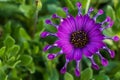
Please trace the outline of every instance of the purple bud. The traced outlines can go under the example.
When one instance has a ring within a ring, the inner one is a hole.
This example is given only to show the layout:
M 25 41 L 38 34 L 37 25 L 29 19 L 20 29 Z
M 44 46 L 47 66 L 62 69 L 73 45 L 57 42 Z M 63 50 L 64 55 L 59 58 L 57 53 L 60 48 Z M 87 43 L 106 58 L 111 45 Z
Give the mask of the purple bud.
M 89 10 L 90 12 L 94 10 L 95 9 L 91 7 L 90 9 L 89 7 Z
M 99 66 L 98 65 L 94 63 L 94 65 L 92 62 L 92 68 L 96 69 L 94 70 L 99 70 Z
M 67 73 L 66 72 L 66 67 L 64 67 L 60 70 L 61 74 Z
M 51 60 L 55 58 L 55 54 L 48 54 L 47 58 L 48 56 L 48 60 L 49 58 Z
M 78 78 L 80 76 L 80 72 L 79 69 L 76 68 L 75 70 L 75 74 Z
M 106 19 L 107 22 L 111 21 L 111 19 L 108 15 Z
M 101 8 L 98 12 L 101 16 L 104 12 Z
M 115 36 L 111 38 L 116 42 L 118 42 L 120 39 L 118 36 Z
M 114 21 L 110 21 L 109 26 L 110 27 L 112 27 L 114 23 Z
M 68 12 L 68 8 L 66 7 L 65 7 L 62 9 L 66 12 Z
M 53 18 L 58 18 L 57 14 L 53 14 L 52 17 Z
M 77 2 L 76 5 L 78 8 L 81 8 L 82 4 L 79 2 Z
M 39 35 L 43 38 L 46 38 L 44 37 L 48 36 L 49 33 L 45 31 L 43 32 Z
M 115 56 L 115 52 L 112 50 L 109 51 L 111 58 L 114 58 Z
M 103 59 L 102 57 L 101 62 L 103 66 L 107 66 L 108 64 L 108 60 L 104 58 Z
M 47 23 L 45 24 L 52 24 L 51 20 L 47 19 L 45 22 Z
M 50 45 L 46 45 L 43 49 L 43 51 L 47 51 L 49 49 Z

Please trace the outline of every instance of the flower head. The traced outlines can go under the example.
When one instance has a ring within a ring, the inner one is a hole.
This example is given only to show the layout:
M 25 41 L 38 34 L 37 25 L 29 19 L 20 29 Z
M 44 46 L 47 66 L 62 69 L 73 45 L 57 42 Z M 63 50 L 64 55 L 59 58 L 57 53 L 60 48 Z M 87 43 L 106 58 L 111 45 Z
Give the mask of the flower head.
M 96 21 L 97 17 L 103 14 L 105 12 L 101 9 L 97 11 L 99 12 L 92 18 L 90 16 L 91 12 L 95 9 L 91 8 L 90 7 L 87 13 L 88 14 L 82 15 L 81 8 L 82 7 L 81 3 L 78 2 L 76 5 L 78 9 L 78 14 L 74 17 L 68 13 L 68 8 L 66 7 L 62 9 L 65 11 L 67 17 L 65 18 L 63 18 L 57 15 L 58 14 L 53 14 L 52 18 L 58 18 L 60 19 L 60 23 L 59 25 L 53 24 L 51 20 L 46 20 L 46 23 L 55 27 L 56 27 L 57 31 L 55 34 L 47 32 L 46 31 L 41 34 L 41 37 L 51 36 L 55 36 L 59 39 L 52 45 L 49 45 L 45 46 L 44 51 L 48 51 L 46 50 L 53 48 L 55 46 L 61 48 L 61 51 L 55 54 L 50 54 L 48 55 L 48 59 L 53 59 L 58 56 L 58 55 L 63 54 L 65 55 L 66 61 L 65 65 L 63 67 L 60 72 L 63 73 L 65 73 L 67 68 L 67 65 L 70 61 L 75 60 L 76 62 L 75 74 L 76 76 L 80 76 L 80 69 L 79 64 L 82 58 L 82 56 L 84 56 L 89 59 L 90 59 L 91 63 L 93 68 L 97 70 L 99 69 L 99 67 L 95 62 L 93 58 L 94 54 L 96 54 L 100 57 L 101 61 L 101 63 L 103 66 L 107 66 L 108 62 L 107 59 L 106 59 L 101 55 L 100 50 L 102 49 L 106 49 L 110 54 L 111 58 L 114 58 L 115 54 L 114 51 L 109 49 L 104 42 L 105 39 L 110 39 L 116 41 L 120 40 L 119 37 L 115 36 L 111 37 L 106 36 L 101 32 L 104 30 L 111 27 L 113 24 L 113 22 L 109 16 L 102 22 L 98 23 Z M 106 24 L 107 23 L 106 27 L 104 24 Z

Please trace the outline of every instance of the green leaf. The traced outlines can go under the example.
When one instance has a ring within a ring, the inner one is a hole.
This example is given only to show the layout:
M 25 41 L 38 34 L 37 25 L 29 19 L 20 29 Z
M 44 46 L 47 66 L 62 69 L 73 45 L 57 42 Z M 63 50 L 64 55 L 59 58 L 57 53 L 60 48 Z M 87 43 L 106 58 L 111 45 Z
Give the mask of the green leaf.
M 0 70 L 0 80 L 5 80 L 6 76 L 5 72 L 1 69 Z
M 88 80 L 92 79 L 93 75 L 93 72 L 91 68 L 89 68 L 85 69 L 85 70 L 81 72 L 81 80 Z M 87 78 L 86 76 L 87 74 Z
M 41 0 L 38 0 L 37 9 L 38 11 L 41 10 L 42 6 L 42 4 Z
M 36 55 L 39 51 L 39 47 L 37 46 L 33 46 L 33 51 Z
M 20 48 L 20 46 L 16 45 L 15 44 L 12 48 L 12 55 L 14 55 L 14 56 L 19 52 Z
M 4 20 L 4 17 L 8 19 L 9 21 L 8 17 L 14 17 L 16 13 L 20 13 L 20 11 L 18 9 L 18 5 L 11 4 L 6 2 L 0 2 L 0 14 L 3 18 Z M 2 0 L 0 0 L 0 1 L 1 1 Z
M 5 27 L 5 34 L 10 34 L 11 32 L 11 21 L 8 21 L 5 25 L 4 29 Z
M 57 9 L 57 14 L 60 16 L 65 17 L 66 15 L 64 11 L 60 8 Z
M 68 72 L 64 75 L 64 79 L 67 80 L 74 80 L 73 76 L 69 73 Z
M 31 74 L 35 72 L 35 66 L 33 62 L 30 63 L 30 64 L 26 66 L 28 70 L 29 70 Z
M 94 79 L 97 80 L 110 80 L 110 79 L 107 75 L 101 74 L 97 76 L 96 75 Z
M 119 3 L 119 0 L 112 0 L 115 8 L 116 8 Z
M 90 3 L 91 0 L 79 0 L 79 2 L 81 2 L 83 10 L 84 9 L 85 9 L 85 13 L 87 13 Z
M 70 9 L 74 10 L 74 6 L 71 1 L 72 0 L 65 0 L 67 5 Z
M 53 67 L 52 71 L 52 75 L 50 76 L 50 80 L 59 80 L 59 76 L 55 67 L 54 69 Z
M 111 6 L 109 4 L 107 7 L 107 12 L 106 10 L 107 16 L 110 16 L 115 22 L 116 19 L 115 12 Z
M 2 47 L 0 50 L 0 57 L 3 56 L 5 51 L 6 47 Z
M 1 59 L 0 62 L 0 67 L 4 66 L 3 65 Z
M 26 66 L 30 64 L 31 64 L 32 60 L 33 60 L 31 56 L 29 55 L 22 55 L 20 56 L 21 64 L 21 65 Z
M 85 13 L 87 13 L 90 5 L 91 0 L 87 0 L 86 6 Z
M 4 45 L 8 48 L 12 47 L 15 43 L 15 41 L 11 36 L 7 36 L 5 40 L 4 41 Z
M 55 13 L 56 12 L 58 7 L 54 4 L 48 4 L 47 7 L 50 13 Z
M 11 57 L 8 61 L 7 63 L 8 67 L 12 68 L 12 69 L 16 67 L 21 61 L 22 60 L 17 60 L 16 62 L 15 57 Z
M 120 79 L 120 71 L 118 71 L 118 73 L 117 71 L 115 75 L 114 75 L 116 79 Z
M 20 35 L 23 40 L 31 40 L 30 36 L 28 35 L 26 31 L 22 28 L 20 28 L 20 32 L 19 30 Z
M 28 18 L 31 18 L 32 15 L 33 17 L 35 10 L 32 6 L 23 4 L 21 5 L 20 5 L 19 9 L 24 15 L 25 16 Z

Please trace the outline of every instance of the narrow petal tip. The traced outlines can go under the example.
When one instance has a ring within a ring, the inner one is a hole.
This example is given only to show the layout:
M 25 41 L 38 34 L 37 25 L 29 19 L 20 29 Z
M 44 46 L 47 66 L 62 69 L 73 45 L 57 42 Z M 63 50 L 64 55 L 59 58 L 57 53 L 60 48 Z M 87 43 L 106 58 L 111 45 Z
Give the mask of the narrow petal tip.
M 69 8 L 65 7 L 64 6 L 63 11 L 67 12 L 69 10 L 67 9 Z
M 108 60 L 104 58 L 103 59 L 102 57 L 101 62 L 103 66 L 107 66 L 108 64 Z
M 118 36 L 115 36 L 111 38 L 116 42 L 120 41 L 120 38 Z
M 47 19 L 45 21 L 46 24 L 51 24 L 52 23 L 51 20 Z
M 99 70 L 99 66 L 96 64 L 92 64 L 92 68 L 96 69 L 94 70 Z
M 104 12 L 101 8 L 98 12 L 101 16 Z
M 90 12 L 94 10 L 94 8 L 90 7 L 89 10 Z
M 110 21 L 110 22 L 109 26 L 112 27 L 114 23 L 114 21 Z
M 111 21 L 111 19 L 108 15 L 106 19 L 107 22 Z
M 80 72 L 79 69 L 76 68 L 75 71 L 74 71 L 76 76 L 79 77 L 80 76 Z
M 48 56 L 48 59 L 53 60 L 55 58 L 55 54 L 48 54 L 47 58 Z
M 78 8 L 81 8 L 82 4 L 79 2 L 77 2 L 76 5 Z
M 45 38 L 49 33 L 45 31 L 41 33 L 40 36 L 40 37 Z
M 66 72 L 66 67 L 63 67 L 60 71 L 61 74 L 65 74 Z
M 112 50 L 110 50 L 110 57 L 113 58 L 115 57 L 115 52 Z
M 47 51 L 50 45 L 46 45 L 43 49 L 43 51 Z
M 53 18 L 58 18 L 57 14 L 53 14 L 52 17 Z

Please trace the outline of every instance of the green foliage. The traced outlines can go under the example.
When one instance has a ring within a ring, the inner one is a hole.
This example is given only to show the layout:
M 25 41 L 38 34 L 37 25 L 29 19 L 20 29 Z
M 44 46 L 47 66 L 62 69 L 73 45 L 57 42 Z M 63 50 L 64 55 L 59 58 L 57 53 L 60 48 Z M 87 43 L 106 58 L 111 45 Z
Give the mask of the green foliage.
M 83 72 L 82 70 L 81 76 L 81 80 L 88 80 L 92 79 L 93 75 L 93 72 L 91 68 L 89 68 L 85 69 Z
M 68 66 L 67 70 L 68 72 L 64 75 L 60 74 L 59 71 L 62 67 L 64 63 L 64 56 L 59 57 L 52 61 L 47 60 L 47 54 L 51 52 L 56 52 L 60 49 L 52 50 L 47 52 L 43 52 L 43 48 L 47 43 L 51 44 L 57 39 L 54 37 L 48 37 L 44 39 L 40 38 L 40 33 L 44 30 L 52 32 L 56 32 L 56 30 L 54 27 L 46 25 L 44 22 L 46 18 L 52 18 L 50 17 L 53 13 L 57 13 L 60 16 L 64 17 L 66 16 L 62 8 L 63 7 L 67 6 L 69 9 L 69 13 L 75 16 L 77 13 L 76 2 L 79 2 L 78 1 L 82 3 L 82 12 L 86 14 L 90 6 L 95 8 L 95 13 L 100 8 L 104 9 L 105 14 L 102 18 L 101 20 L 104 20 L 106 16 L 110 16 L 114 21 L 114 24 L 112 28 L 104 31 L 104 34 L 111 36 L 116 35 L 120 36 L 120 24 L 119 26 L 120 20 L 120 1 L 118 0 L 38 0 L 38 2 L 34 2 L 37 0 L 0 0 L 0 80 L 120 80 L 120 49 L 120 42 L 116 43 L 113 43 L 115 42 L 109 40 L 105 41 L 110 48 L 116 51 L 116 57 L 113 59 L 109 59 L 111 58 L 107 56 L 107 57 L 109 61 L 109 65 L 106 67 L 102 67 L 100 64 L 100 70 L 96 71 L 96 70 L 90 68 L 91 63 L 87 59 L 83 59 L 81 65 L 81 75 L 80 77 L 76 77 L 73 72 L 73 66 L 75 66 L 75 64 L 70 64 L 71 67 Z M 52 21 L 58 24 L 58 19 L 56 19 Z M 103 52 L 104 56 L 108 55 L 108 53 L 107 52 Z M 88 68 L 86 66 L 87 64 Z
M 74 80 L 73 76 L 69 73 L 66 73 L 64 77 L 65 80 Z

